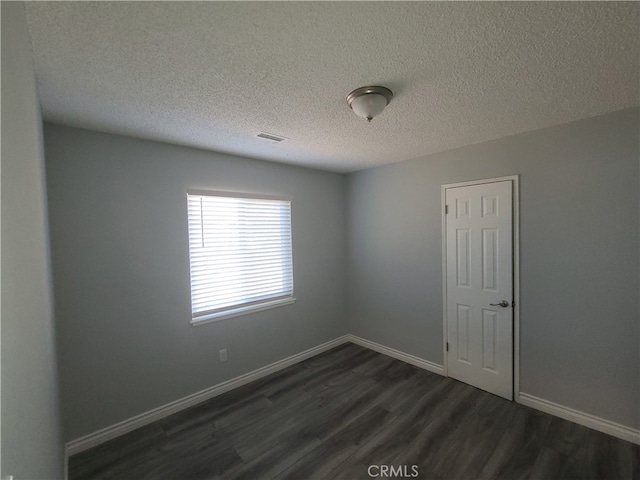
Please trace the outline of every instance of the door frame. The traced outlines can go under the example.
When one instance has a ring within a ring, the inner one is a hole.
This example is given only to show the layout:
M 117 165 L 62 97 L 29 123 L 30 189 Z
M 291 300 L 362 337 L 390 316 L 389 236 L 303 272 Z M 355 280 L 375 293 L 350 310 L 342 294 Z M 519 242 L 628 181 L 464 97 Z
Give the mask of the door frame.
M 446 189 L 508 181 L 512 181 L 512 202 L 513 264 L 513 301 L 514 305 L 513 314 L 513 389 L 514 401 L 519 402 L 520 384 L 520 357 L 519 353 L 520 347 L 520 239 L 519 210 L 519 174 L 510 176 L 498 177 L 462 182 L 441 185 L 442 248 L 443 328 L 443 359 L 444 375 L 448 377 L 448 358 L 446 346 L 448 336 L 447 297 L 447 246 L 445 205 L 446 207 Z

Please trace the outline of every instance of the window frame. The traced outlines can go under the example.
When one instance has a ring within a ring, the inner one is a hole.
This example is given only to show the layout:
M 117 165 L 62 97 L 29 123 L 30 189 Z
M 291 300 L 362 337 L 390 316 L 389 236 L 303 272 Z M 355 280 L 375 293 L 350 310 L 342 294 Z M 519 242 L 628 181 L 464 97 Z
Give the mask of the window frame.
M 191 315 L 190 325 L 196 326 L 258 312 L 295 303 L 294 288 L 293 241 L 292 221 L 293 211 L 293 198 L 288 196 L 255 193 L 194 189 L 187 189 L 185 197 L 187 212 L 187 226 L 186 230 L 189 272 L 189 295 Z M 254 302 L 238 304 L 222 311 L 202 314 L 198 315 L 193 313 L 193 303 L 191 277 L 192 273 L 191 254 L 191 247 L 189 243 L 189 199 L 190 195 L 199 196 L 224 197 L 228 198 L 282 201 L 290 203 L 290 216 L 289 227 L 291 247 L 291 295 L 275 296 L 271 298 Z

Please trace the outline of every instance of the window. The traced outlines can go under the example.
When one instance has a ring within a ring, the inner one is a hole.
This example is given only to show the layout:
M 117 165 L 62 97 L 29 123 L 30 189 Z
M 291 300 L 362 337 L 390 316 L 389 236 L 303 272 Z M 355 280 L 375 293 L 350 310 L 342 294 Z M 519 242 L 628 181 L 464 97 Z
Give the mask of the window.
M 284 199 L 244 196 L 232 194 L 190 191 L 187 196 L 191 287 L 192 323 L 212 321 L 294 302 L 293 293 L 293 273 L 291 239 L 291 201 Z

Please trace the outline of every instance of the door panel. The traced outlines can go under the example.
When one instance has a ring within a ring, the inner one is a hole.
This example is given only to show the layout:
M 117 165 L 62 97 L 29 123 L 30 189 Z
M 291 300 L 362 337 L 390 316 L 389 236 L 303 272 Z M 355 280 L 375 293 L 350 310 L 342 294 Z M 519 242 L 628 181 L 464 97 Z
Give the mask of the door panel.
M 509 399 L 513 397 L 513 239 L 512 181 L 491 183 L 446 189 L 445 199 L 449 209 L 446 219 L 447 328 L 448 336 L 448 372 L 451 377 Z M 507 308 L 497 305 L 502 301 L 508 302 Z
M 469 364 L 469 327 L 470 307 L 465 305 L 461 305 L 457 304 L 457 334 L 456 338 L 457 352 L 458 353 L 457 360 Z

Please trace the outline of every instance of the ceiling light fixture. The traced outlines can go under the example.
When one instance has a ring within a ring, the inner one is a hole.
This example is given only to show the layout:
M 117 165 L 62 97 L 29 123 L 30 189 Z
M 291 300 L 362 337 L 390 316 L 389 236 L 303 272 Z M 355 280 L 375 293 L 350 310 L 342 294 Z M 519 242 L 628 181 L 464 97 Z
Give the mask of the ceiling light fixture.
M 357 116 L 367 119 L 370 122 L 376 116 L 380 114 L 389 103 L 393 96 L 393 92 L 389 88 L 378 86 L 367 86 L 358 88 L 352 91 L 346 98 L 348 104 Z

